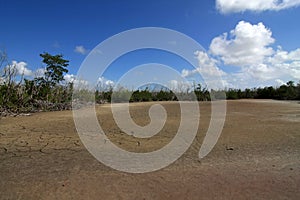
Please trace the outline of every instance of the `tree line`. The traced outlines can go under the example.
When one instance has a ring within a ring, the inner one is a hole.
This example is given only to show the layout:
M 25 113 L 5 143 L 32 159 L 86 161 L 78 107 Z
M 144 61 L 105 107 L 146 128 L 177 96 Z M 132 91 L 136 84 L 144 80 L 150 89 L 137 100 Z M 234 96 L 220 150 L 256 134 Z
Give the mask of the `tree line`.
M 287 83 L 277 87 L 270 86 L 262 88 L 253 88 L 251 89 L 247 88 L 243 90 L 239 89 L 216 90 L 204 88 L 199 84 L 190 88 L 185 91 L 180 91 L 174 92 L 170 90 L 164 88 L 160 90 L 151 90 L 147 88 L 142 90 L 138 90 L 132 91 L 126 89 L 115 91 L 114 92 L 112 88 L 108 91 L 96 91 L 95 98 L 97 103 L 110 102 L 112 101 L 112 94 L 114 94 L 113 102 L 128 102 L 126 101 L 134 102 L 157 101 L 177 101 L 178 97 L 182 100 L 190 100 L 207 101 L 227 99 L 227 100 L 248 99 L 263 99 L 286 100 L 300 100 L 300 81 L 297 85 L 292 81 L 288 81 Z
M 270 86 L 262 88 L 247 89 L 243 90 L 237 89 L 231 89 L 227 91 L 226 90 L 226 95 L 227 99 L 241 99 L 245 98 L 250 99 L 265 99 L 286 100 L 300 100 L 300 81 L 297 85 L 292 81 L 288 81 L 287 83 L 280 86 L 276 88 Z
M 76 101 L 84 99 L 88 101 L 99 103 L 114 102 L 122 102 L 127 101 L 134 102 L 157 101 L 169 101 L 188 100 L 209 101 L 219 99 L 266 99 L 289 100 L 300 100 L 300 82 L 296 85 L 292 80 L 276 88 L 271 86 L 262 88 L 256 88 L 248 89 L 209 90 L 200 84 L 195 84 L 190 88 L 180 91 L 173 91 L 165 87 L 150 89 L 150 87 L 133 91 L 120 87 L 116 90 L 112 86 L 104 90 L 99 88 L 94 92 L 88 89 L 84 89 L 74 92 L 74 83 L 64 81 L 64 75 L 68 72 L 69 60 L 64 59 L 62 55 L 52 55 L 48 53 L 39 54 L 45 67 L 42 74 L 31 79 L 24 78 L 24 74 L 20 74 L 20 71 L 17 66 L 8 62 L 7 56 L 4 52 L 0 52 L 0 113 L 15 113 L 71 109 L 72 99 Z

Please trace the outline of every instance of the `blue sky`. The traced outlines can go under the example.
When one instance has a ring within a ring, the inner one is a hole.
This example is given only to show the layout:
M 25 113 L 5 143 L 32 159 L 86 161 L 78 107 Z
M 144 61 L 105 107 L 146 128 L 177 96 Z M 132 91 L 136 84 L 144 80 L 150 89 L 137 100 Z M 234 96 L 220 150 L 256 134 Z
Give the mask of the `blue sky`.
M 172 29 L 183 33 L 199 42 L 207 51 L 205 55 L 197 54 L 194 59 L 199 59 L 199 67 L 198 72 L 203 73 L 207 72 L 205 64 L 200 67 L 202 59 L 209 59 L 206 63 L 210 63 L 210 67 L 215 67 L 222 71 L 222 75 L 228 87 L 254 87 L 266 85 L 277 85 L 290 80 L 300 81 L 300 36 L 300 13 L 299 0 L 292 1 L 286 0 L 278 2 L 270 0 L 264 0 L 251 1 L 219 0 L 215 1 L 211 0 L 158 0 L 148 1 L 142 0 L 116 1 L 112 0 L 98 1 L 94 0 L 78 1 L 59 1 L 55 0 L 45 1 L 30 0 L 26 1 L 0 0 L 0 16 L 1 20 L 0 35 L 0 49 L 6 51 L 11 62 L 19 64 L 20 68 L 28 70 L 32 73 L 43 66 L 39 54 L 45 52 L 53 54 L 63 54 L 66 59 L 70 60 L 69 75 L 75 75 L 85 57 L 97 44 L 118 33 L 129 29 L 143 27 L 162 27 Z M 117 81 L 120 75 L 137 64 L 152 62 L 160 62 L 171 65 L 185 76 L 191 79 L 194 74 L 186 62 L 166 53 L 149 51 L 139 52 L 117 60 L 109 71 L 104 75 L 107 80 Z M 227 37 L 221 36 L 227 32 Z

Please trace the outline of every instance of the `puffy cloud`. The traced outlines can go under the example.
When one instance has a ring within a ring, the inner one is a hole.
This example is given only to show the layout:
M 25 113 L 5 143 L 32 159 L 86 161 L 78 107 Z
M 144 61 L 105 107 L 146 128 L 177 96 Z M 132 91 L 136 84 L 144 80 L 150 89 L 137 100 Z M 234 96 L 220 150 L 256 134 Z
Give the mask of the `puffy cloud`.
M 252 79 L 261 82 L 273 79 L 281 75 L 279 71 L 274 68 L 273 67 L 263 63 L 260 64 L 251 66 L 247 68 L 242 68 L 241 72 L 241 74 L 244 78 L 245 76 L 244 81 L 246 77 L 251 80 Z
M 100 90 L 104 90 L 104 91 L 109 89 L 115 85 L 114 81 L 107 79 L 104 77 L 99 77 L 97 83 L 98 89 Z
M 21 75 L 28 76 L 32 76 L 33 74 L 32 70 L 28 69 L 27 67 L 27 63 L 23 62 L 20 62 L 14 61 L 13 60 L 12 65 L 16 67 L 17 71 L 18 74 Z
M 276 52 L 273 56 L 267 58 L 265 63 L 272 67 L 273 69 L 277 71 L 279 75 L 283 75 L 288 76 L 295 79 L 300 79 L 300 48 L 297 49 L 289 52 L 282 50 L 282 48 L 278 48 Z
M 279 46 L 277 49 L 277 50 L 273 56 L 272 57 L 268 57 L 267 62 L 271 63 L 271 64 L 275 65 L 279 63 L 288 63 L 300 61 L 300 48 L 297 49 L 289 52 L 282 50 L 282 47 Z
M 227 75 L 226 74 L 226 73 L 217 67 L 217 65 L 218 61 L 209 56 L 208 55 L 206 52 L 200 51 L 196 51 L 195 54 L 198 60 L 199 65 L 197 69 L 196 70 L 205 78 L 211 79 L 209 78 L 214 78 L 217 76 Z
M 72 74 L 65 74 L 64 77 L 64 79 L 67 83 L 74 82 L 76 78 L 76 76 Z
M 300 57 L 296 55 L 300 53 L 300 48 L 293 51 L 288 52 L 283 50 L 280 48 L 275 51 L 273 55 L 265 57 L 264 61 L 258 64 L 248 66 L 248 67 L 242 65 L 239 73 L 239 77 L 244 79 L 244 81 L 249 82 L 255 82 L 259 83 L 259 82 L 263 83 L 265 82 L 272 81 L 272 83 L 277 85 L 279 83 L 278 80 L 281 80 L 281 83 L 285 81 L 292 80 L 300 80 Z
M 86 80 L 78 78 L 76 75 L 72 74 L 65 74 L 64 77 L 65 82 L 68 83 L 74 83 L 74 86 L 78 88 L 94 88 L 95 86 L 94 84 Z M 102 77 L 98 78 L 96 85 L 98 90 L 107 90 L 114 86 L 115 85 L 114 81 L 105 78 L 105 77 Z
M 196 50 L 195 55 L 198 61 L 198 67 L 195 69 L 191 70 L 183 69 L 181 74 L 182 74 L 183 77 L 187 77 L 192 76 L 197 73 L 199 73 L 205 78 L 211 78 L 213 77 L 225 75 L 226 73 L 217 67 L 217 63 L 218 61 L 214 59 L 205 52 L 203 51 L 197 51 Z
M 268 46 L 276 41 L 272 37 L 272 32 L 265 27 L 263 23 L 258 23 L 257 25 L 253 25 L 247 22 L 240 21 L 235 28 L 235 29 L 230 31 L 229 39 L 227 33 L 224 34 L 213 39 L 210 46 L 210 51 L 215 55 L 220 57 L 226 65 L 241 66 L 256 64 L 262 63 L 265 57 L 273 54 L 273 49 Z
M 105 84 L 109 86 L 113 86 L 114 85 L 114 81 L 110 80 L 106 80 L 105 83 Z
M 284 81 L 280 79 L 276 79 L 275 81 L 277 84 L 277 86 L 280 86 L 285 84 L 285 82 Z
M 80 45 L 81 46 L 76 46 L 74 50 L 74 52 L 84 55 L 88 53 L 89 49 L 88 51 L 84 46 Z
M 219 89 L 224 87 L 227 83 L 226 81 L 220 82 L 220 78 L 221 78 L 227 74 L 216 65 L 218 65 L 218 61 L 217 60 L 213 58 L 207 53 L 203 51 L 196 51 L 195 54 L 196 58 L 198 61 L 198 67 L 195 69 L 191 70 L 183 69 L 181 73 L 182 77 L 190 77 L 195 75 L 196 74 L 200 74 L 204 80 L 206 85 L 210 88 Z
M 249 11 L 259 12 L 269 10 L 274 10 L 276 11 L 289 8 L 296 7 L 300 5 L 300 0 L 249 0 L 216 0 L 216 8 L 222 13 L 230 13 L 243 12 L 248 10 Z
M 240 67 L 240 70 L 236 73 L 228 74 L 232 79 L 236 79 L 254 86 L 258 84 L 272 81 L 273 84 L 278 84 L 278 80 L 286 80 L 300 79 L 300 48 L 289 52 L 284 50 L 279 45 L 276 50 L 269 46 L 276 40 L 272 36 L 271 30 L 267 29 L 261 22 L 256 25 L 253 25 L 247 22 L 240 21 L 234 30 L 230 31 L 231 38 L 227 39 L 227 33 L 213 39 L 210 46 L 210 51 L 222 61 L 225 66 L 228 65 Z
M 9 68 L 10 70 L 14 70 L 14 74 L 15 72 L 17 76 L 35 77 L 43 77 L 45 72 L 45 68 L 39 68 L 35 70 L 32 70 L 27 67 L 28 64 L 24 62 L 11 61 L 13 62 L 11 64 L 6 66 L 6 68 Z
M 223 81 L 224 86 L 234 88 L 255 87 L 269 85 L 276 85 L 281 84 L 290 80 L 300 81 L 300 48 L 290 51 L 286 51 L 281 47 L 273 48 L 269 45 L 274 44 L 275 40 L 272 36 L 272 32 L 261 23 L 255 24 L 253 25 L 247 22 L 242 21 L 237 24 L 234 30 L 230 31 L 229 35 L 226 33 L 213 39 L 211 43 L 209 53 L 199 51 L 195 53 L 199 63 L 199 68 L 192 70 L 182 69 L 182 76 L 187 77 L 200 73 L 204 77 L 210 77 L 212 87 L 214 83 L 213 78 L 215 74 L 220 74 Z M 230 66 L 236 66 L 236 70 L 230 72 L 226 70 Z M 221 66 L 223 70 L 218 67 Z
M 11 64 L 7 66 L 6 67 L 6 68 L 10 68 L 12 70 L 16 70 L 17 75 L 32 76 L 33 76 L 33 74 L 32 70 L 28 69 L 27 67 L 27 63 L 23 62 L 12 61 L 12 64 Z
M 89 82 L 83 79 L 78 78 L 76 75 L 72 74 L 65 74 L 64 77 L 65 82 L 68 83 L 73 83 L 75 88 L 78 89 L 86 89 L 90 87 Z
M 282 60 L 278 60 L 278 56 L 275 52 L 275 54 L 267 58 L 266 61 L 257 65 L 253 65 L 248 67 L 241 67 L 239 72 L 229 74 L 229 77 L 234 77 L 236 80 L 235 87 L 255 87 L 259 86 L 272 85 L 276 86 L 281 85 L 286 82 L 290 80 L 299 81 L 300 79 L 300 62 L 294 59 Z M 229 78 L 230 83 L 233 79 Z M 277 52 L 280 54 L 283 52 Z
M 174 92 L 184 92 L 189 91 L 192 87 L 192 83 L 188 82 L 189 81 L 175 80 L 170 80 L 169 85 L 169 87 L 168 88 Z

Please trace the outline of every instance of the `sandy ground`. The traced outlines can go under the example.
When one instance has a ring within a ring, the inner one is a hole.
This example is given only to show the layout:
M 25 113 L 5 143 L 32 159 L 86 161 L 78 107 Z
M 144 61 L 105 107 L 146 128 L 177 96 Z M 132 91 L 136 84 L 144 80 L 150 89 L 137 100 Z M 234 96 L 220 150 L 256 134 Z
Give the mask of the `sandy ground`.
M 85 149 L 76 132 L 71 111 L 40 113 L 33 114 L 29 116 L 5 117 L 0 119 L 0 199 L 300 199 L 300 104 L 296 102 L 287 102 L 264 100 L 227 101 L 227 113 L 225 125 L 221 136 L 217 144 L 208 156 L 199 161 L 198 153 L 209 124 L 210 116 L 210 102 L 200 102 L 201 116 L 199 130 L 193 144 L 185 154 L 174 163 L 167 167 L 158 171 L 142 174 L 132 174 L 116 171 L 100 163 Z M 162 131 L 152 138 L 141 139 L 126 135 L 118 128 L 113 120 L 109 106 L 105 105 L 97 107 L 99 121 L 108 136 L 115 144 L 124 149 L 135 152 L 148 152 L 159 149 L 170 142 L 177 131 L 180 117 L 179 107 L 176 102 L 162 102 L 168 114 L 168 119 Z M 130 105 L 130 111 L 134 121 L 140 125 L 145 125 L 150 122 L 148 110 L 152 103 L 136 103 Z

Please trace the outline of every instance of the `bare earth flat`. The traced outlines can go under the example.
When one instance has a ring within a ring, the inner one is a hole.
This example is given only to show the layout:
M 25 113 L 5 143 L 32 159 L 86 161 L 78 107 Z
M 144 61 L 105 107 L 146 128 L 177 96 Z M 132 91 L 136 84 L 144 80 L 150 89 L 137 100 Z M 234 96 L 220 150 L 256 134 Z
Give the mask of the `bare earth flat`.
M 75 128 L 71 111 L 35 113 L 30 116 L 4 117 L 0 119 L 0 199 L 300 199 L 300 104 L 296 102 L 288 102 L 265 100 L 241 100 L 237 101 L 227 101 L 227 116 L 222 134 L 213 150 L 204 158 L 199 160 L 198 153 L 210 121 L 210 102 L 199 102 L 201 115 L 199 130 L 193 144 L 181 158 L 166 168 L 153 172 L 142 174 L 132 174 L 116 171 L 104 165 L 95 159 L 85 148 L 81 142 Z M 168 114 L 167 122 L 161 132 L 151 138 L 141 139 L 123 133 L 117 126 L 112 117 L 111 109 L 108 105 L 97 106 L 97 114 L 99 121 L 107 136 L 118 146 L 126 150 L 134 152 L 149 152 L 159 149 L 170 142 L 176 133 L 180 120 L 180 110 L 177 102 L 161 102 Z M 153 103 L 135 103 L 130 105 L 130 112 L 134 121 L 141 126 L 147 125 L 150 121 L 148 110 Z

